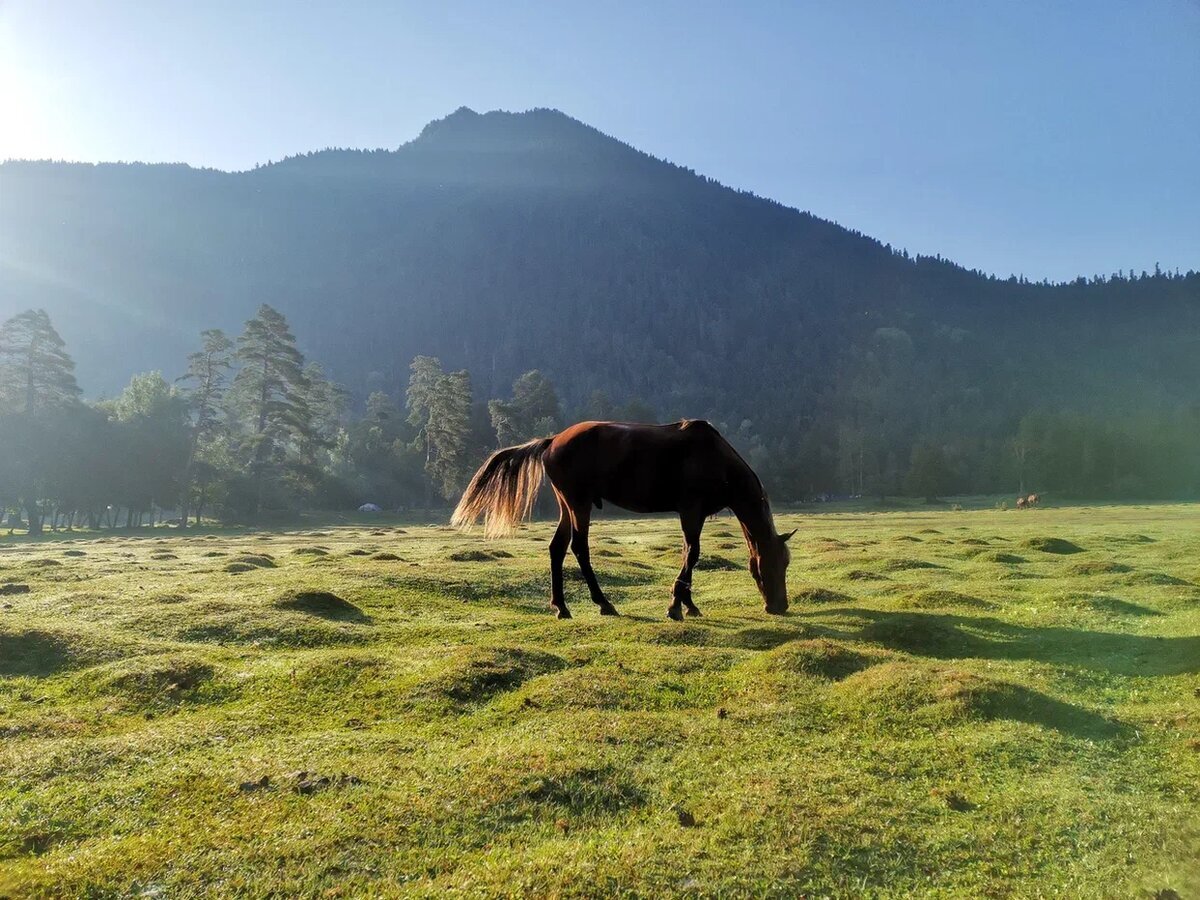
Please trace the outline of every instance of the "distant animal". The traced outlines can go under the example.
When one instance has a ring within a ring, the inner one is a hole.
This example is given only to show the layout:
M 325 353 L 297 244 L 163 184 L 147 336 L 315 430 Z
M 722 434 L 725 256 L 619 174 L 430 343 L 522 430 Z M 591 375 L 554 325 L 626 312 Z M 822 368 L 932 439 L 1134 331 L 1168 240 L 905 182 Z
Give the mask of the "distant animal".
M 544 473 L 548 478 L 559 505 L 560 521 L 549 546 L 551 577 L 551 605 L 558 618 L 571 618 L 563 592 L 563 562 L 569 545 L 576 558 L 593 600 L 602 615 L 618 615 L 600 587 L 590 562 L 588 541 L 591 510 L 606 501 L 630 511 L 643 513 L 678 512 L 683 532 L 683 564 L 673 586 L 667 616 L 676 621 L 701 614 L 691 598 L 692 574 L 700 554 L 700 537 L 705 518 L 728 507 L 739 521 L 749 550 L 749 569 L 770 615 L 787 611 L 786 570 L 791 559 L 786 543 L 795 531 L 781 536 L 776 530 L 767 496 L 757 475 L 713 425 L 705 421 L 685 420 L 671 424 L 651 425 L 591 421 L 575 424 L 556 435 L 496 451 L 475 474 L 450 519 L 455 526 L 465 528 L 483 517 L 487 536 L 501 535 L 529 516 Z
M 1028 502 L 1026 497 L 1022 496 L 1016 499 L 1016 509 L 1023 509 L 1027 508 Z
M 1036 493 L 1030 493 L 1026 499 L 1027 506 L 1032 507 L 1038 505 L 1040 502 L 1040 495 Z

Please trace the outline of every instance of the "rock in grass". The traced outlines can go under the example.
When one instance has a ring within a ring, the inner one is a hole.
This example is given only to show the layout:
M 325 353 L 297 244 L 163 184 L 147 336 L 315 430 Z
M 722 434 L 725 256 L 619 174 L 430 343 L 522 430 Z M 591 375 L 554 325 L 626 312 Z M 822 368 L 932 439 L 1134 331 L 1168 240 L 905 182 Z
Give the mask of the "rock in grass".
M 681 827 L 691 828 L 697 826 L 697 821 L 694 815 L 689 811 L 682 807 L 676 807 L 675 810 L 678 821 Z
M 248 781 L 240 783 L 239 788 L 240 792 L 252 792 L 264 790 L 270 787 L 270 780 L 269 776 L 264 774 L 261 778 L 253 781 Z

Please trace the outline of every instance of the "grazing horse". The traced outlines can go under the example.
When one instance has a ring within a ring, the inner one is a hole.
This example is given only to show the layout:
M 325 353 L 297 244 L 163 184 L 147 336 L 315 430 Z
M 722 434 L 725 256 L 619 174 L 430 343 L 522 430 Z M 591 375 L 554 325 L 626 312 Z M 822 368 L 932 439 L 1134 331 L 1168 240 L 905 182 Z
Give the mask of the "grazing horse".
M 591 565 L 588 543 L 591 509 L 605 502 L 640 513 L 678 512 L 684 537 L 683 565 L 673 585 L 668 617 L 676 620 L 701 614 L 691 598 L 692 574 L 700 554 L 700 535 L 706 517 L 729 507 L 740 523 L 749 551 L 749 567 L 769 614 L 782 614 L 787 610 L 786 569 L 791 559 L 786 543 L 793 533 L 778 535 L 763 486 L 749 465 L 708 421 L 687 420 L 663 426 L 590 421 L 576 424 L 554 436 L 495 451 L 474 476 L 452 516 L 453 525 L 466 528 L 483 516 L 487 536 L 505 533 L 530 514 L 544 472 L 559 503 L 560 521 L 550 544 L 551 604 L 558 618 L 570 618 L 563 591 L 563 562 L 569 545 L 576 558 L 593 600 L 603 616 L 619 614 L 601 590 Z
M 1026 499 L 1026 506 L 1031 507 L 1038 505 L 1040 502 L 1040 495 L 1036 493 L 1030 493 Z
M 1027 508 L 1028 502 L 1026 497 L 1022 496 L 1016 499 L 1016 509 L 1023 509 Z

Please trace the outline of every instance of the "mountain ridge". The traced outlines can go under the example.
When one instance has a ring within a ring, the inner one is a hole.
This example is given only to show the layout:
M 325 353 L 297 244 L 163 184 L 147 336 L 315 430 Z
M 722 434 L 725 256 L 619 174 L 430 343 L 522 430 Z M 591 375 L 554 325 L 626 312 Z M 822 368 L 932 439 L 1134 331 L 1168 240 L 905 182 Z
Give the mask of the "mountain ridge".
M 1043 285 L 976 272 L 939 257 L 910 256 L 864 234 L 655 158 L 556 110 L 478 113 L 462 107 L 391 151 L 326 150 L 237 173 L 181 165 L 13 163 L 0 164 L 0 317 L 36 306 L 48 309 L 78 361 L 81 382 L 90 395 L 115 393 L 132 372 L 154 368 L 177 375 L 204 327 L 236 331 L 263 301 L 287 314 L 304 349 L 360 400 L 373 389 L 402 396 L 411 357 L 426 353 L 472 373 L 478 399 L 503 396 L 516 374 L 539 367 L 555 381 L 569 409 L 581 409 L 594 391 L 650 402 L 661 418 L 702 416 L 750 429 L 764 443 L 808 444 L 819 457 L 839 428 L 886 420 L 900 447 L 934 433 L 997 440 L 1031 409 L 1134 411 L 1183 405 L 1200 373 L 1200 275 L 1085 280 Z

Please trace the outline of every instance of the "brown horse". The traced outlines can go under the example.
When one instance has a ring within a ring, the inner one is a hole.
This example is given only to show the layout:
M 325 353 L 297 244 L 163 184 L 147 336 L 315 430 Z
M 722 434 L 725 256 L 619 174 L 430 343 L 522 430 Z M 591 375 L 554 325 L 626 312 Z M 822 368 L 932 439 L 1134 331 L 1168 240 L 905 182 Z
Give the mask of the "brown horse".
M 1040 504 L 1040 495 L 1036 493 L 1033 493 L 1028 495 L 1026 499 L 1026 503 L 1028 507 L 1032 507 Z
M 1021 496 L 1016 499 L 1016 509 L 1025 509 L 1028 504 L 1027 497 Z
M 691 596 L 692 573 L 700 554 L 700 535 L 706 517 L 729 507 L 739 521 L 749 550 L 749 568 L 770 614 L 781 614 L 787 610 L 786 570 L 790 557 L 786 542 L 794 532 L 780 536 L 776 531 L 767 497 L 758 476 L 710 423 L 687 420 L 665 426 L 595 422 L 578 423 L 553 437 L 495 451 L 474 476 L 452 516 L 452 525 L 468 527 L 482 516 L 488 536 L 506 533 L 530 514 L 544 471 L 559 503 L 560 523 L 550 543 L 551 605 L 559 618 L 570 618 L 563 591 L 563 562 L 569 545 L 575 555 L 593 600 L 603 615 L 618 615 L 602 591 L 590 563 L 588 539 L 591 510 L 606 501 L 628 510 L 641 513 L 678 512 L 684 537 L 683 565 L 673 585 L 668 617 L 682 621 L 684 608 L 691 617 L 701 615 Z

